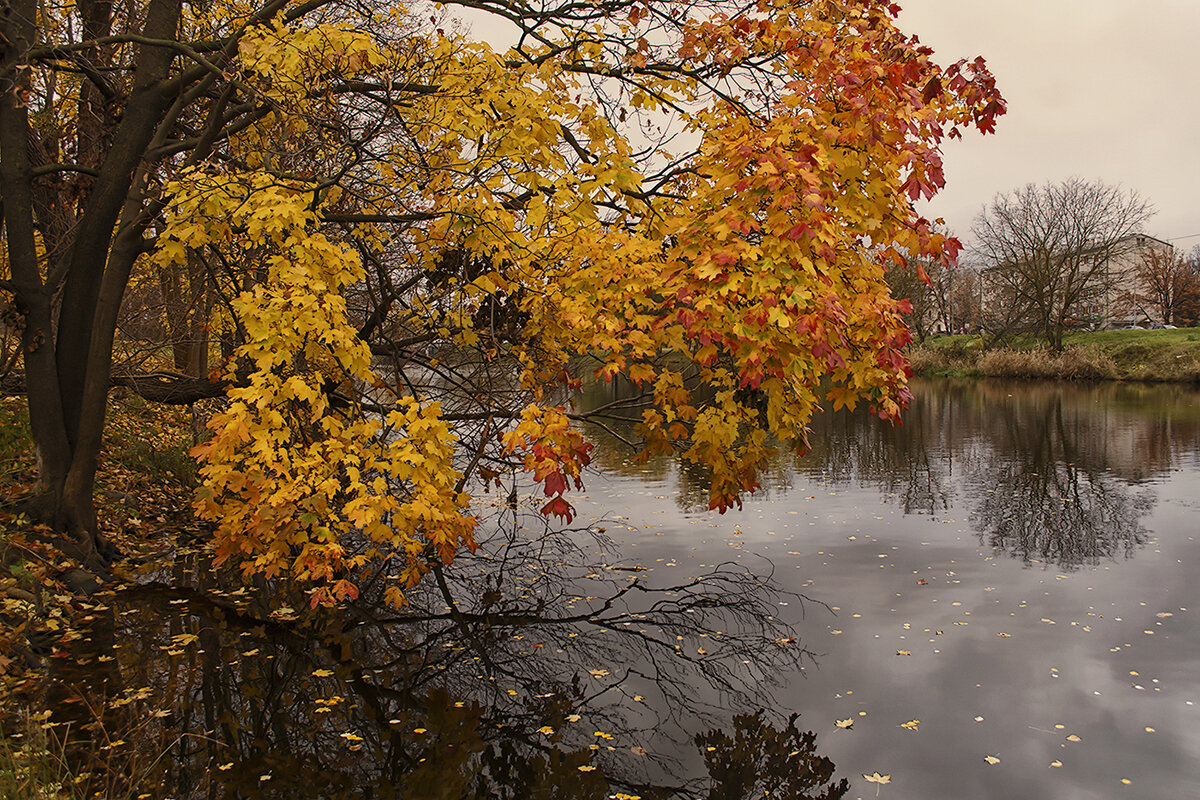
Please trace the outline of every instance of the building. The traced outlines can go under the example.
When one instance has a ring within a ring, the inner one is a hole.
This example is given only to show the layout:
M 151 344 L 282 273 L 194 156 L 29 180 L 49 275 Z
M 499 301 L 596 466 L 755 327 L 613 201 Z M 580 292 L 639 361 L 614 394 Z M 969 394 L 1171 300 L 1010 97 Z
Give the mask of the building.
M 1138 272 L 1153 254 L 1168 259 L 1174 256 L 1174 245 L 1146 234 L 1136 234 L 1125 237 L 1096 257 L 1099 268 L 1096 272 L 1095 288 L 1086 307 L 1079 316 L 1089 321 L 1091 327 L 1098 329 L 1117 329 L 1136 325 L 1143 327 L 1165 324 L 1161 311 L 1154 303 L 1148 301 Z

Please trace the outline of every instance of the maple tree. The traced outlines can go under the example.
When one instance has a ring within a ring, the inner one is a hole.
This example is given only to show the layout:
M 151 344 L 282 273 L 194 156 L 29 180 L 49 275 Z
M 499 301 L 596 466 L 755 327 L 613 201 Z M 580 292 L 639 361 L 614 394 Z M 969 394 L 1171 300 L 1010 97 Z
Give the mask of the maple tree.
M 868 404 L 883 418 L 896 419 L 907 400 L 903 304 L 890 296 L 884 274 L 905 257 L 952 259 L 958 247 L 912 208 L 943 186 L 939 144 L 971 127 L 987 132 L 1005 106 L 982 59 L 939 67 L 929 50 L 894 27 L 898 5 L 877 0 L 764 0 L 749 4 L 631 0 L 563 7 L 506 0 L 460 4 L 503 29 L 509 48 L 476 41 L 428 9 L 319 0 L 184 5 L 181 0 L 147 0 L 118 7 L 92 0 L 51 8 L 14 0 L 0 12 L 0 167 L 10 292 L 23 318 L 24 376 L 41 471 L 31 507 L 92 558 L 100 543 L 91 497 L 121 298 L 134 275 L 202 275 L 213 300 L 192 325 L 228 332 L 220 378 L 229 398 L 197 453 L 203 469 L 198 512 L 216 522 L 219 559 L 236 558 L 245 570 L 309 581 L 315 603 L 355 594 L 355 570 L 379 568 L 399 578 L 389 597 L 474 540 L 469 484 L 509 485 L 528 472 L 546 499 L 542 513 L 572 519 L 567 494 L 591 459 L 578 423 L 614 410 L 579 411 L 566 398 L 584 376 L 629 381 L 642 395 L 637 431 L 643 456 L 672 449 L 711 471 L 710 506 L 724 511 L 757 486 L 757 473 L 773 446 L 805 446 L 805 424 L 818 406 Z

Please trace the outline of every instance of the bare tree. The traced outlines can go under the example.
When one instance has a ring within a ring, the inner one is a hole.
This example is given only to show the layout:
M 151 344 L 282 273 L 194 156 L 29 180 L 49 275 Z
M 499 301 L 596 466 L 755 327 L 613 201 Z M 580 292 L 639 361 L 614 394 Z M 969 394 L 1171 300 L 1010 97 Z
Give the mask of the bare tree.
M 1168 324 L 1174 323 L 1178 314 L 1179 294 L 1185 287 L 1185 277 L 1191 266 L 1184 258 L 1167 249 L 1147 249 L 1142 255 L 1137 267 L 1138 295 L 1141 302 L 1154 308 L 1163 323 Z
M 960 272 L 959 265 L 933 257 L 918 257 L 910 254 L 905 257 L 906 263 L 901 267 L 888 269 L 886 279 L 893 297 L 910 301 L 911 309 L 905 316 L 905 321 L 916 340 L 920 343 L 931 334 L 942 332 L 954 332 L 954 291 Z M 951 234 L 940 226 L 935 226 L 934 233 L 949 239 Z
M 972 229 L 993 295 L 1010 304 L 1054 350 L 1062 350 L 1064 331 L 1108 288 L 1109 264 L 1154 212 L 1149 203 L 1133 191 L 1073 177 L 1061 183 L 1030 184 L 1007 195 L 998 195 L 977 217 Z

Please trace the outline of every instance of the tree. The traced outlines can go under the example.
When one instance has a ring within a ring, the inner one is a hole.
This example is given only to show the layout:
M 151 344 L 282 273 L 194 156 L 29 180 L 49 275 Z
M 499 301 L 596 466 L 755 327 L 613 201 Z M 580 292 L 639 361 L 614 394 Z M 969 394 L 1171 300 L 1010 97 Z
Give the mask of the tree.
M 974 298 L 975 274 L 957 263 L 957 254 L 962 245 L 942 229 L 936 229 L 938 235 L 944 236 L 945 255 L 938 257 L 916 257 L 906 253 L 904 267 L 890 269 L 887 274 L 887 281 L 893 297 L 908 300 L 911 308 L 903 317 L 919 343 L 934 332 L 955 333 L 963 332 L 968 325 L 967 321 L 978 316 L 972 310 L 977 304 Z
M 1062 350 L 1064 332 L 1108 286 L 1108 263 L 1153 213 L 1149 204 L 1135 193 L 1101 183 L 1072 178 L 1060 183 L 1030 184 L 1007 195 L 998 195 L 978 215 L 972 229 L 992 294 L 1007 309 L 1029 318 L 1033 330 L 1055 350 Z
M 1194 247 L 1183 261 L 1180 271 L 1176 274 L 1173 292 L 1173 307 L 1172 322 L 1181 327 L 1195 327 L 1200 316 L 1200 247 Z
M 1183 299 L 1180 295 L 1184 290 L 1186 278 L 1190 268 L 1187 261 L 1170 249 L 1147 248 L 1142 254 L 1136 269 L 1136 277 L 1138 285 L 1137 299 L 1154 310 L 1164 324 L 1173 324 L 1178 317 Z
M 885 418 L 895 418 L 906 400 L 905 330 L 882 275 L 899 250 L 937 258 L 946 247 L 910 205 L 943 185 L 938 144 L 969 126 L 988 132 L 1005 107 L 982 60 L 937 67 L 929 50 L 895 30 L 896 6 L 880 0 L 766 0 L 758 4 L 623 0 L 587 7 L 517 2 L 463 3 L 509 27 L 517 43 L 503 53 L 471 40 L 443 19 L 337 0 L 186 7 L 178 0 L 40 8 L 31 0 L 14 0 L 4 9 L 0 154 L 10 291 L 24 318 L 25 383 L 41 471 L 30 507 L 95 562 L 101 545 L 91 498 L 121 297 L 135 276 L 206 274 L 217 324 L 231 332 L 223 370 L 229 399 L 202 447 L 201 514 L 217 522 L 218 553 L 253 571 L 311 582 L 315 603 L 355 593 L 354 575 L 382 561 L 408 585 L 474 539 L 468 483 L 496 485 L 528 472 L 548 499 L 542 512 L 571 519 L 566 493 L 590 458 L 576 414 L 556 400 L 586 373 L 628 380 L 642 391 L 641 454 L 676 448 L 711 471 L 710 505 L 724 510 L 753 488 L 771 438 L 800 445 L 822 381 L 834 406 L 868 402 Z

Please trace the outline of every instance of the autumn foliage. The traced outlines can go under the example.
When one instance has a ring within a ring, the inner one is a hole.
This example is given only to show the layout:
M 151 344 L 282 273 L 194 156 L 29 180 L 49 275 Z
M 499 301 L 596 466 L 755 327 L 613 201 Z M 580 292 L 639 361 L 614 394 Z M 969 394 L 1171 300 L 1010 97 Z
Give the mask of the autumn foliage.
M 147 267 L 203 262 L 227 300 L 213 312 L 238 337 L 224 368 L 229 403 L 210 423 L 212 437 L 195 449 L 205 479 L 196 507 L 217 525 L 219 559 L 235 558 L 247 574 L 294 577 L 312 586 L 314 603 L 354 594 L 357 572 L 383 562 L 406 586 L 471 542 L 477 521 L 469 488 L 524 473 L 548 499 L 540 512 L 570 520 L 574 513 L 565 496 L 591 458 L 569 395 L 581 377 L 628 381 L 646 395 L 637 429 L 642 456 L 673 449 L 711 471 L 711 507 L 725 510 L 757 486 L 758 472 L 773 446 L 805 446 L 805 426 L 817 407 L 868 404 L 881 418 L 896 420 L 907 400 L 906 330 L 884 274 L 906 254 L 948 260 L 957 247 L 912 210 L 943 185 L 939 144 L 969 127 L 988 132 L 1004 105 L 982 60 L 938 67 L 929 50 L 895 28 L 896 5 L 875 0 L 763 0 L 755 4 L 622 1 L 595 11 L 537 17 L 521 2 L 489 4 L 518 42 L 508 50 L 470 39 L 445 20 L 352 3 L 192 6 L 179 23 L 178 81 L 195 72 L 186 119 L 208 154 L 182 168 L 166 157 L 153 162 L 160 200 Z

